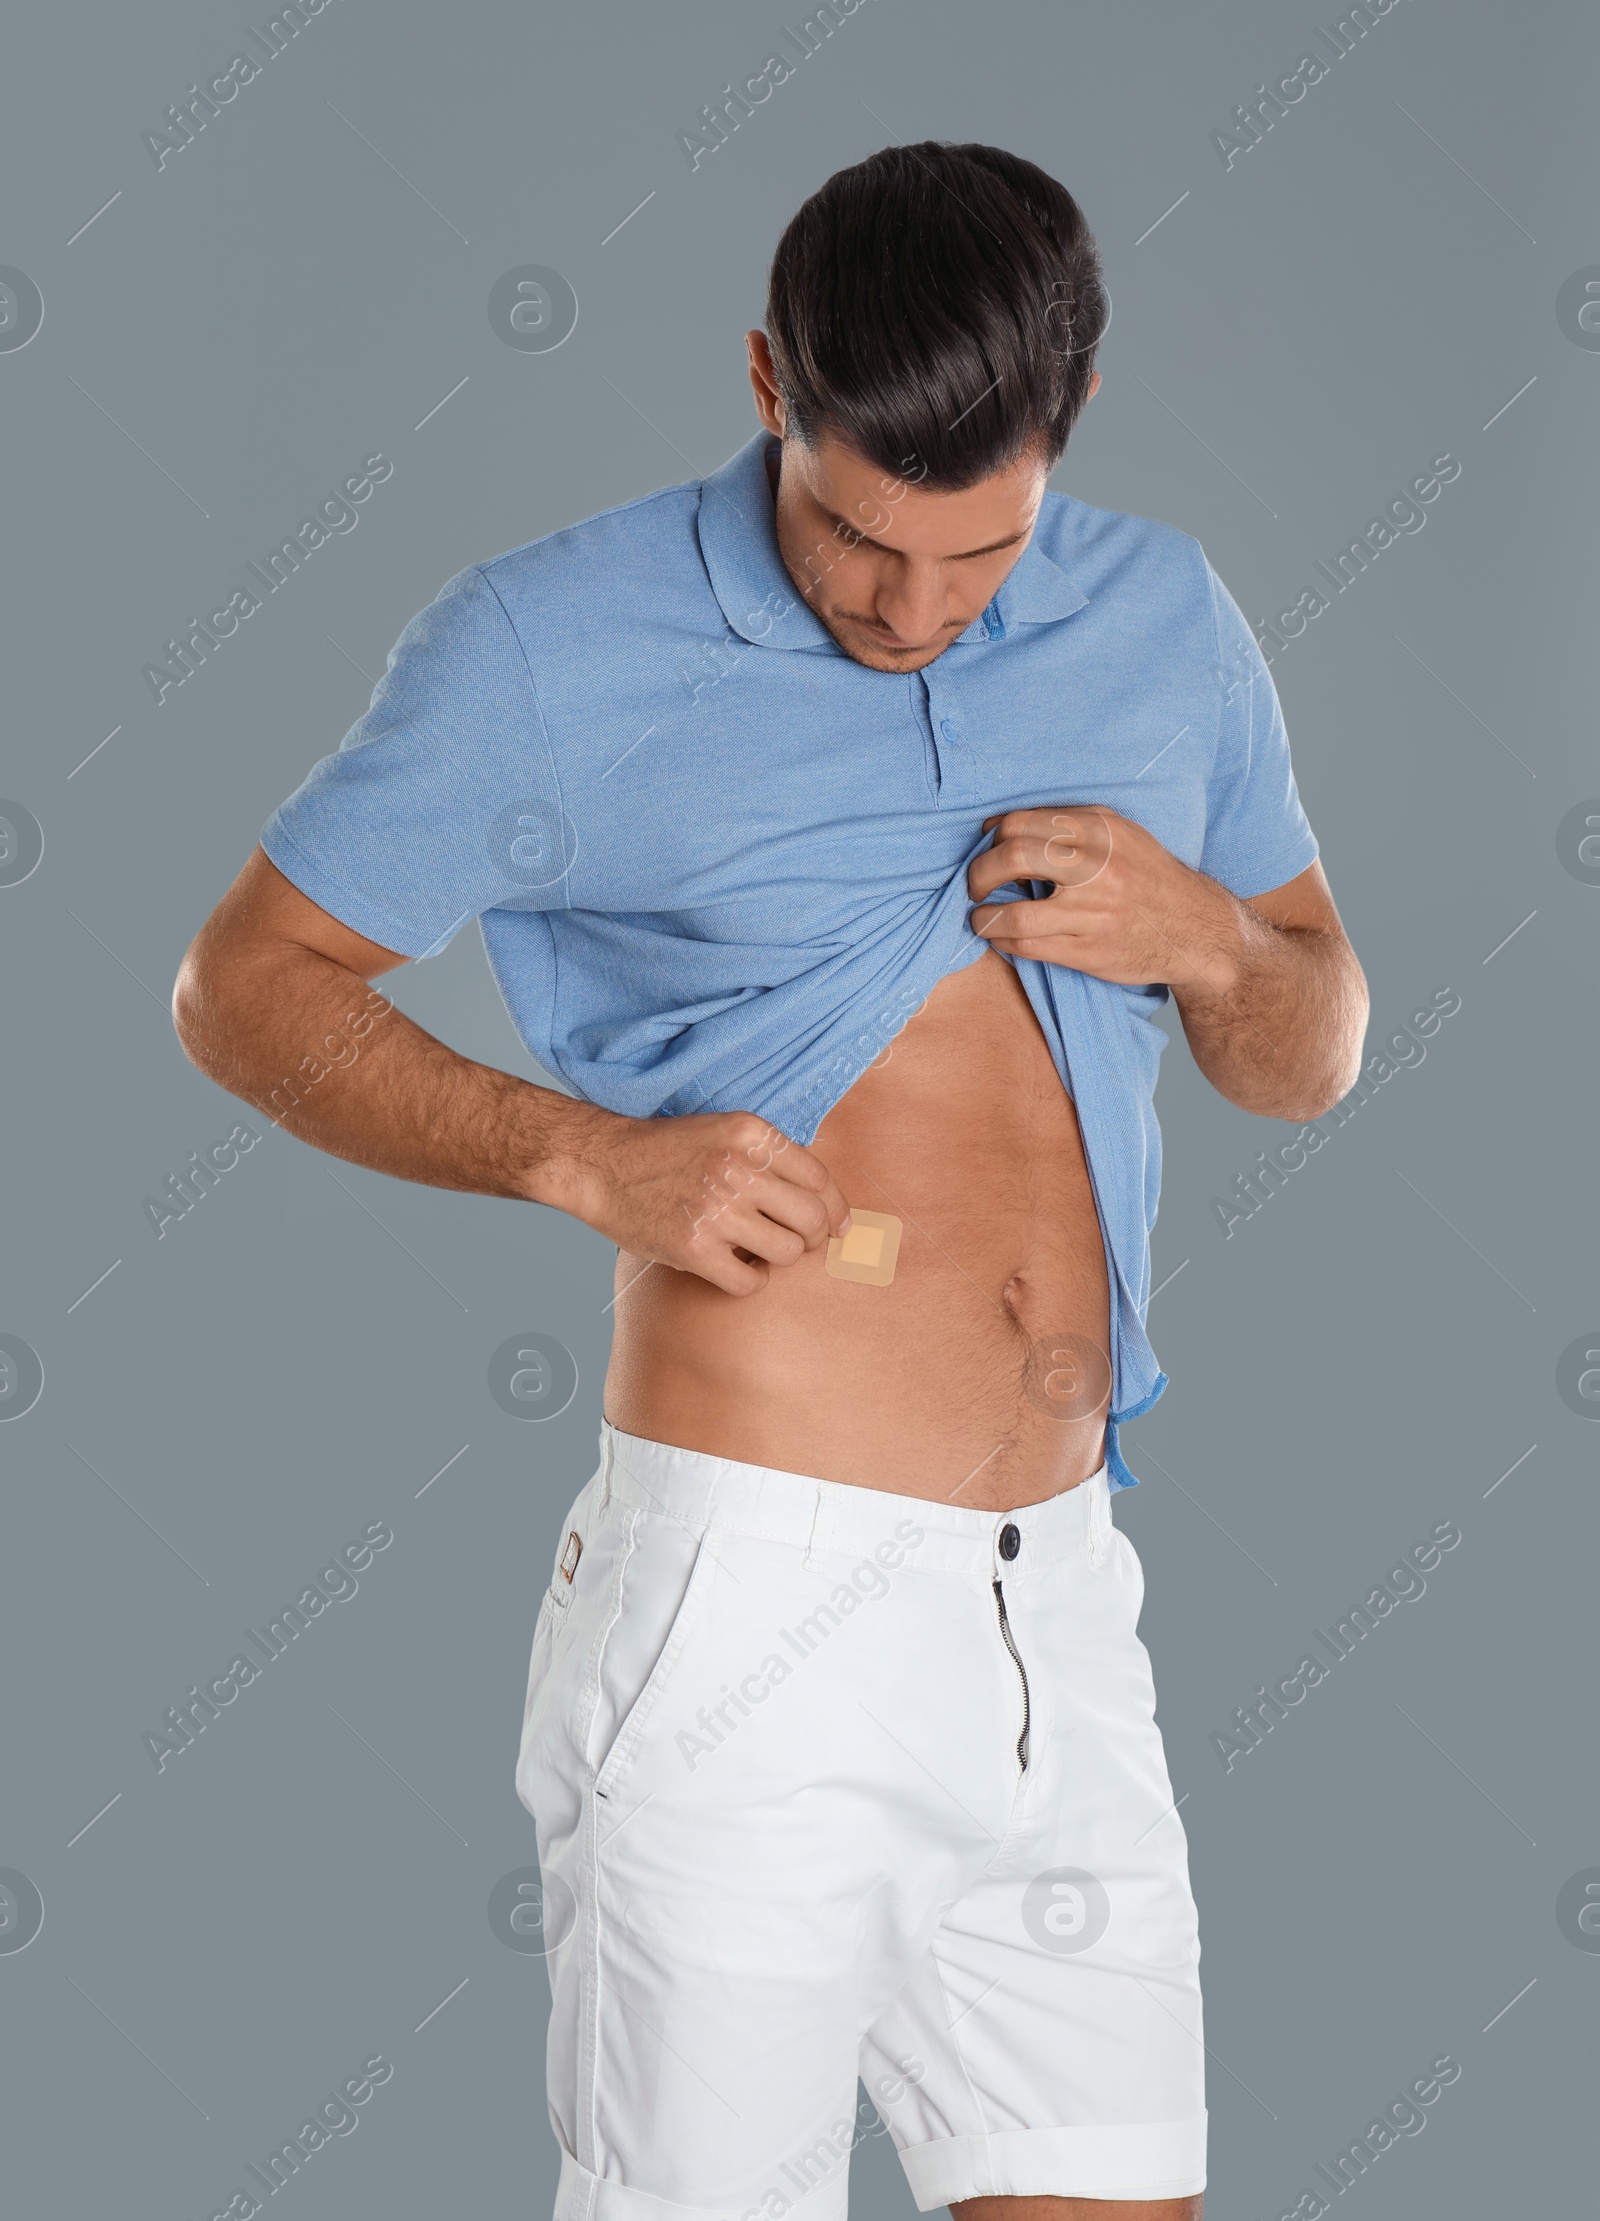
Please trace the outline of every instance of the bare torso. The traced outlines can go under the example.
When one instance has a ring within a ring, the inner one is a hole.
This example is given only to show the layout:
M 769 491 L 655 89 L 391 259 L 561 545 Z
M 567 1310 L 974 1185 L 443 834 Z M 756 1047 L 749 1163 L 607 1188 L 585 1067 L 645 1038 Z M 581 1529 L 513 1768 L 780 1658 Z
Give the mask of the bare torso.
M 893 1283 L 874 1287 L 829 1275 L 821 1249 L 772 1274 L 758 1295 L 732 1297 L 695 1276 L 619 1252 L 615 1338 L 605 1397 L 606 1417 L 625 1432 L 749 1463 L 986 1510 L 1033 1503 L 1078 1483 L 1100 1464 L 1109 1391 L 1109 1293 L 1104 1249 L 1076 1117 L 1014 968 L 993 951 L 941 983 L 885 1054 L 826 1116 L 813 1145 L 853 1208 L 897 1216 L 904 1226 Z

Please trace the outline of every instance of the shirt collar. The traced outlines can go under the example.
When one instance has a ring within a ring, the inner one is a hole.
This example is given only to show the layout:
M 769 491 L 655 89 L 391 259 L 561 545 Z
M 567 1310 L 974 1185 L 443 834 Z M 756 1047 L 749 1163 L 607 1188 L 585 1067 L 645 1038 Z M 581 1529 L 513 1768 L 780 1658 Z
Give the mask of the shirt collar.
M 761 430 L 702 484 L 698 525 L 700 544 L 710 583 L 729 626 L 736 634 L 755 644 L 793 650 L 823 648 L 842 654 L 830 633 L 796 589 L 784 565 L 777 542 L 773 499 L 766 463 L 767 450 L 778 443 Z
M 1063 568 L 1042 550 L 1035 535 L 1000 588 L 990 607 L 997 608 L 1007 631 L 1015 623 L 1049 623 L 1069 616 L 1087 605 L 1087 599 Z
M 844 653 L 792 583 L 779 552 L 766 456 L 777 443 L 761 430 L 703 483 L 698 526 L 701 549 L 712 588 L 731 630 L 752 643 L 791 650 L 824 649 Z M 986 610 L 961 639 L 1001 636 L 1016 624 L 1042 624 L 1068 617 L 1087 605 L 1087 599 L 1060 565 L 1045 553 L 1033 538 Z

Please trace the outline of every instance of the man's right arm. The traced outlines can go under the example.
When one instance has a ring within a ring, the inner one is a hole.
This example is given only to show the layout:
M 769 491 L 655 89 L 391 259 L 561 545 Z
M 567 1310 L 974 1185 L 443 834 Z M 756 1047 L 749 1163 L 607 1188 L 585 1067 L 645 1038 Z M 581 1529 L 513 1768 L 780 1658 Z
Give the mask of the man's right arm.
M 186 1054 L 209 1077 L 312 1146 L 398 1178 L 563 1208 L 633 1254 L 695 1273 L 731 1294 L 751 1294 L 766 1284 L 771 1266 L 791 1263 L 843 1230 L 849 1213 L 821 1161 L 750 1113 L 723 1113 L 664 1119 L 628 1119 L 457 1055 L 368 986 L 406 959 L 353 931 L 302 894 L 258 848 L 187 952 L 174 990 L 174 1022 Z

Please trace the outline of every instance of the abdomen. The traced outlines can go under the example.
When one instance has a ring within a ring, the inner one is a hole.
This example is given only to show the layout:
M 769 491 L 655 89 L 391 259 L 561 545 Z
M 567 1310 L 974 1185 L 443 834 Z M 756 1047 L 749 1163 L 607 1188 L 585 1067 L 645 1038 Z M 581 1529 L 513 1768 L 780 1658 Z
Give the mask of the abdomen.
M 733 1298 L 695 1277 L 656 1264 L 640 1278 L 643 1260 L 619 1255 L 615 1340 L 606 1391 L 606 1416 L 623 1431 L 757 1464 L 984 1509 L 1033 1501 L 1075 1484 L 1099 1464 L 1110 1385 L 1107 1264 L 1076 1117 L 1015 971 L 992 951 L 941 983 L 882 1058 L 827 1115 L 812 1145 L 853 1207 L 898 1217 L 903 1227 L 893 1283 L 878 1287 L 829 1276 L 820 1250 L 772 1274 L 759 1295 Z

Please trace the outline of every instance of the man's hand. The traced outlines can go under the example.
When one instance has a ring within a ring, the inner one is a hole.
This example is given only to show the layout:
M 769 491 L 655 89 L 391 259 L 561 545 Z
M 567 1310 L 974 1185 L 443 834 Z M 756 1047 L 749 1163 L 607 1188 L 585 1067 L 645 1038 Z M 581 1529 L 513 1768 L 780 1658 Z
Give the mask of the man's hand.
M 1243 953 L 1238 901 L 1214 881 L 1178 862 L 1143 826 L 1099 806 L 1022 809 L 985 822 L 995 841 L 969 866 L 968 887 L 975 904 L 972 928 L 1006 954 L 1063 965 L 1121 985 L 1165 984 L 1175 989 L 1194 985 L 1226 996 L 1236 982 Z M 1048 896 L 992 905 L 983 899 L 1010 881 L 1049 881 L 1055 890 Z
M 1368 1009 L 1365 979 L 1341 926 L 1321 865 L 1314 862 L 1287 884 L 1244 900 L 1174 857 L 1142 826 L 1096 804 L 1012 811 L 985 824 L 996 839 L 969 867 L 973 930 L 1009 955 L 1060 965 L 1121 985 L 1166 984 L 1172 991 L 1195 1062 L 1214 1087 L 1236 1106 L 1261 1115 L 1303 1120 L 1318 1117 L 1347 1091 L 1357 1074 Z M 1048 896 L 997 904 L 984 899 L 1009 881 L 1050 883 Z
M 732 1295 L 756 1293 L 775 1267 L 792 1263 L 848 1224 L 845 1201 L 819 1159 L 753 1114 L 644 1119 L 624 1117 L 461 1057 L 365 984 L 402 963 L 404 957 L 354 932 L 301 893 L 258 848 L 187 954 L 175 991 L 174 1016 L 185 1050 L 202 1071 L 310 1145 L 398 1178 L 564 1209 L 637 1255 L 696 1274 Z
M 633 1255 L 687 1271 L 732 1295 L 753 1294 L 765 1286 L 774 1266 L 789 1266 L 849 1226 L 848 1206 L 822 1161 L 754 1113 L 699 1114 L 660 1119 L 632 1119 L 587 1107 L 585 1116 L 574 1105 L 556 1156 L 542 1169 L 537 1198 L 567 1210 Z

